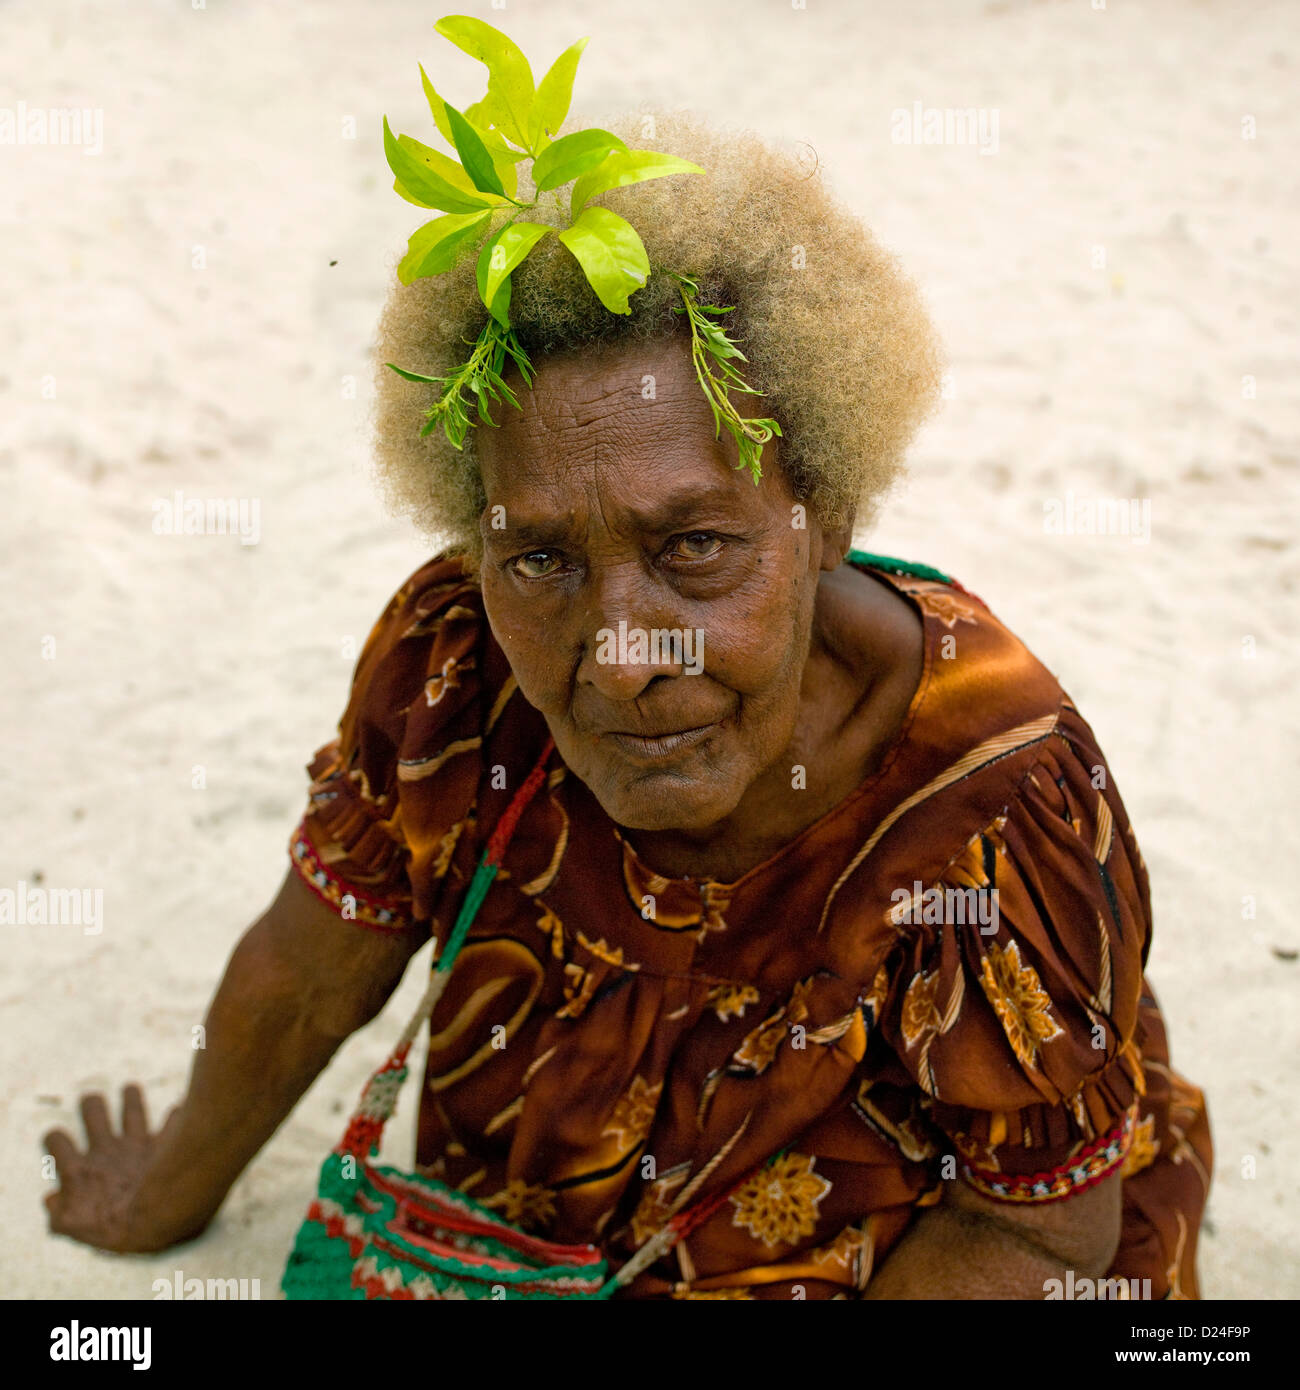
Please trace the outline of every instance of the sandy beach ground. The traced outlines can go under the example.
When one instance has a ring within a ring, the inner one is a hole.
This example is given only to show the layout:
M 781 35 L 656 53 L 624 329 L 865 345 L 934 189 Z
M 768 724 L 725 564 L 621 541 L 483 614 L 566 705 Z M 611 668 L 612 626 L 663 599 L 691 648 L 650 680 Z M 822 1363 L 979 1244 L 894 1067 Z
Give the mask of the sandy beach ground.
M 371 337 L 394 262 L 420 215 L 391 194 L 378 140 L 381 112 L 414 134 L 428 130 L 416 59 L 462 104 L 480 96 L 479 69 L 431 32 L 443 7 L 408 0 L 87 4 L 16 0 L 0 6 L 0 109 L 91 108 L 82 145 L 0 144 L 0 607 L 4 744 L 0 884 L 102 889 L 102 927 L 0 926 L 0 1193 L 6 1233 L 0 1296 L 150 1298 L 156 1278 L 256 1278 L 271 1297 L 322 1157 L 420 990 L 415 969 L 381 1019 L 352 1040 L 236 1187 L 203 1240 L 155 1258 L 112 1258 L 45 1235 L 40 1135 L 73 1119 L 79 1093 L 140 1079 L 156 1115 L 181 1094 L 206 1003 L 236 938 L 273 895 L 305 791 L 304 762 L 334 731 L 357 647 L 387 597 L 430 547 L 381 510 L 367 477 Z M 841 196 L 902 256 L 925 290 L 952 357 L 947 400 L 914 449 L 912 478 L 865 543 L 874 550 L 937 564 L 978 592 L 1061 678 L 1097 731 L 1129 809 L 1152 876 L 1156 930 L 1150 970 L 1170 1022 L 1175 1064 L 1207 1090 L 1219 1160 L 1200 1261 L 1208 1298 L 1300 1296 L 1298 1172 L 1300 931 L 1294 909 L 1300 553 L 1300 237 L 1297 7 L 1170 0 L 869 4 L 845 0 L 608 0 L 466 1 L 464 9 L 505 27 L 539 65 L 587 33 L 578 104 L 596 115 L 626 105 L 686 106 L 816 150 Z M 256 500 L 259 537 L 157 535 L 154 503 L 176 494 Z M 1135 499 L 1149 536 L 1053 534 L 1046 523 L 1068 500 Z M 984 111 L 988 147 L 896 143 L 914 106 Z M 386 1152 L 409 1160 L 412 1094 Z

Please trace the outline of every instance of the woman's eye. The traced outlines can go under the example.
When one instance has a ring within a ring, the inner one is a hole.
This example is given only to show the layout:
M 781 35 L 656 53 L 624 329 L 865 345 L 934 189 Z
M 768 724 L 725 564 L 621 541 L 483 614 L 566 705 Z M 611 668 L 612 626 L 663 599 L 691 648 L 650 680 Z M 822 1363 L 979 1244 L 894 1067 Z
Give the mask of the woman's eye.
M 683 534 L 674 544 L 673 553 L 681 558 L 696 560 L 712 558 L 721 548 L 722 542 L 715 534 L 703 532 Z
M 547 577 L 555 572 L 560 566 L 560 560 L 554 553 L 546 551 L 533 551 L 517 557 L 511 564 L 517 574 L 526 579 L 538 579 Z

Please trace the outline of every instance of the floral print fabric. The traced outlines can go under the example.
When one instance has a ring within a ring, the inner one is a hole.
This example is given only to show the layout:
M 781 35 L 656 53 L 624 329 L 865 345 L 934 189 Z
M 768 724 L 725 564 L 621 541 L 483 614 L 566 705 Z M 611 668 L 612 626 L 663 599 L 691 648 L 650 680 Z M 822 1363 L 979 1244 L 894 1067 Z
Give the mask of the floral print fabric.
M 1124 1228 L 1112 1275 L 1152 1280 L 1153 1296 L 1196 1297 L 1195 1244 L 1212 1162 L 1202 1096 L 1171 1069 L 1163 1022 L 1143 969 L 1151 938 L 1147 876 L 1127 815 L 1091 730 L 1056 681 L 980 601 L 955 585 L 858 561 L 859 567 L 915 604 L 925 625 L 925 667 L 903 727 L 879 769 L 828 814 L 733 884 L 659 875 L 553 753 L 544 789 L 525 812 L 432 1020 L 416 1153 L 420 1167 L 549 1240 L 599 1243 L 617 1265 L 684 1207 L 729 1193 L 686 1241 L 630 1283 L 625 1296 L 687 1298 L 856 1297 L 946 1179 L 961 1178 L 994 1201 L 1060 1201 L 1121 1170 Z M 525 702 L 483 616 L 481 594 L 457 556 L 429 561 L 395 594 L 364 649 L 337 738 L 315 756 L 308 810 L 293 840 L 292 858 L 313 890 L 362 929 L 444 933 L 452 923 L 484 842 L 548 738 L 543 718 Z

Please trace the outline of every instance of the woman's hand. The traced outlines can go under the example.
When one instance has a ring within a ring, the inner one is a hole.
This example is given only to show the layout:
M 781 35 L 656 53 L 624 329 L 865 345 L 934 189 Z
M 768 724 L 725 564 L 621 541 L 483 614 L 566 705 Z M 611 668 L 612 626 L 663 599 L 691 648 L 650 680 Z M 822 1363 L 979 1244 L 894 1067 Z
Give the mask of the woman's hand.
M 175 1129 L 179 1114 L 174 1108 L 157 1134 L 150 1134 L 143 1095 L 138 1085 L 130 1084 L 123 1089 L 121 1133 L 115 1133 L 103 1095 L 84 1095 L 79 1105 L 88 1143 L 84 1154 L 66 1130 L 57 1129 L 44 1136 L 45 1149 L 55 1158 L 60 1187 L 45 1198 L 51 1232 L 67 1235 L 86 1244 L 116 1252 L 154 1252 L 199 1233 L 206 1221 L 189 1231 L 168 1226 L 150 1198 L 166 1198 L 150 1181 L 151 1170 Z
M 237 945 L 205 1019 L 205 1045 L 196 1051 L 187 1095 L 156 1134 L 150 1133 L 141 1092 L 134 1084 L 124 1088 L 121 1133 L 114 1132 L 103 1096 L 91 1094 L 80 1101 L 88 1145 L 83 1153 L 66 1130 L 47 1134 L 46 1147 L 56 1162 L 61 1188 L 46 1198 L 51 1231 L 102 1249 L 121 1252 L 153 1252 L 195 1237 L 209 1225 L 239 1174 L 292 1109 L 346 1037 L 378 1015 L 426 933 L 413 929 L 384 933 L 368 931 L 338 917 L 291 870 L 277 898 Z

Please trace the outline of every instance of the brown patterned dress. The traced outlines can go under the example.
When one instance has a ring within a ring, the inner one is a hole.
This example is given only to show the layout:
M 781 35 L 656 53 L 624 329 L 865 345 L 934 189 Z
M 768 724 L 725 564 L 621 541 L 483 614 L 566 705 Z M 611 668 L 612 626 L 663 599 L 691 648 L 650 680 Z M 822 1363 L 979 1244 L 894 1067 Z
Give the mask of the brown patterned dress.
M 1128 818 L 1091 730 L 1052 676 L 979 600 L 932 570 L 855 554 L 851 560 L 906 596 L 924 620 L 924 670 L 902 728 L 881 766 L 844 801 L 736 882 L 664 877 L 648 865 L 554 752 L 544 790 L 525 813 L 433 1018 L 419 1123 L 417 1164 L 527 1229 L 564 1243 L 596 1242 L 616 1266 L 682 1207 L 730 1191 L 706 1222 L 625 1290 L 633 1298 L 855 1298 L 947 1177 L 1007 1203 L 1060 1201 L 1122 1168 L 1124 1225 L 1112 1276 L 1150 1281 L 1150 1297 L 1197 1297 L 1194 1252 L 1213 1159 L 1202 1094 L 1172 1070 L 1161 1012 L 1143 972 L 1152 933 L 1146 872 Z M 487 836 L 544 748 L 549 730 L 523 698 L 484 617 L 481 594 L 457 556 L 430 560 L 395 595 L 367 640 L 338 737 L 314 757 L 309 808 L 292 842 L 292 859 L 314 891 L 364 928 L 442 934 L 450 927 Z

